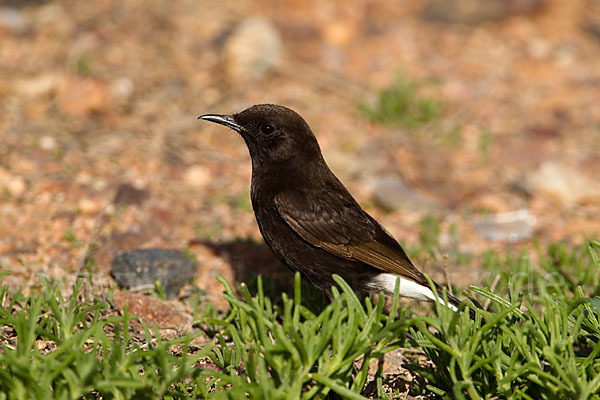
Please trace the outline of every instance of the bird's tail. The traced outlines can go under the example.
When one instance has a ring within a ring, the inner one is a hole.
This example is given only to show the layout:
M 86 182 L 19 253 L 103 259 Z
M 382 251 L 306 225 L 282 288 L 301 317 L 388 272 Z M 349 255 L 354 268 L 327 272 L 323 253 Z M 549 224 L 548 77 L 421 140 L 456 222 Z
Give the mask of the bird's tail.
M 451 295 L 446 291 L 445 295 L 447 299 L 449 304 L 445 304 L 456 312 L 458 307 L 461 303 L 459 300 Z M 444 291 L 442 287 L 436 284 L 436 287 L 441 304 L 444 303 Z M 469 308 L 469 314 L 471 319 L 475 321 L 477 313 L 473 308 Z M 485 320 L 482 321 L 485 323 Z

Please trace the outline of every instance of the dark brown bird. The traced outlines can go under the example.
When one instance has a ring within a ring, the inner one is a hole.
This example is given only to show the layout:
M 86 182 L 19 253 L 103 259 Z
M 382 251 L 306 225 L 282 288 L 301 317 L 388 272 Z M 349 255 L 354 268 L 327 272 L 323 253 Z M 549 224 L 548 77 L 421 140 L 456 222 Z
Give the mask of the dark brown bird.
M 413 264 L 397 241 L 374 219 L 366 213 L 327 166 L 313 132 L 301 116 L 292 110 L 279 105 L 263 104 L 253 106 L 237 114 L 231 115 L 205 114 L 199 118 L 226 126 L 238 132 L 247 144 L 252 162 L 251 199 L 258 225 L 265 240 L 280 260 L 331 297 L 332 274 L 338 274 L 355 290 L 372 293 L 381 291 L 392 296 L 398 276 L 400 296 L 434 302 L 435 297 L 425 277 Z M 448 294 L 449 307 L 455 310 L 460 301 Z M 441 288 L 435 285 L 441 297 Z

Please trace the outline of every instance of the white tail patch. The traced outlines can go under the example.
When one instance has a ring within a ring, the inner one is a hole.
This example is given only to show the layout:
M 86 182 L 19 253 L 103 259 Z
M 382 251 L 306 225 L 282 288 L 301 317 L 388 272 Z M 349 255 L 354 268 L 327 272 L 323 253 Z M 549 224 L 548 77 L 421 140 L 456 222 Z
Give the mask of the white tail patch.
M 393 295 L 395 287 L 396 281 L 398 278 L 400 280 L 399 287 L 399 292 L 400 296 L 416 299 L 422 301 L 436 301 L 436 297 L 430 288 L 420 284 L 412 280 L 404 278 L 394 274 L 383 273 L 378 275 L 375 279 L 377 281 L 376 285 L 383 289 L 387 295 Z M 441 295 L 438 295 L 439 301 L 442 304 L 446 305 L 455 312 L 457 309 L 453 304 L 446 304 Z

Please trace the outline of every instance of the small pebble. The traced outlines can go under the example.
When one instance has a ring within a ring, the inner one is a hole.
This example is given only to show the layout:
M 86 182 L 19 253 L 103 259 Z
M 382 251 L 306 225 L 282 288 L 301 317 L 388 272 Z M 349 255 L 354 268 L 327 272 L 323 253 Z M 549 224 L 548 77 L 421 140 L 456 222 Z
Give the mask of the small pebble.
M 201 165 L 193 165 L 188 168 L 184 173 L 183 178 L 186 183 L 191 186 L 196 188 L 200 188 L 206 186 L 214 178 L 210 171 L 205 167 Z
M 56 141 L 53 137 L 49 136 L 42 136 L 40 140 L 39 144 L 42 149 L 49 151 L 54 150 L 56 147 Z
M 0 190 L 5 190 L 9 192 L 12 196 L 17 197 L 21 195 L 25 192 L 26 188 L 26 183 L 23 177 L 17 175 L 13 175 L 4 169 L 0 168 Z
M 15 8 L 5 7 L 0 8 L 0 28 L 6 29 L 10 32 L 17 34 L 25 32 L 28 27 L 29 22 L 25 15 L 19 10 Z
M 148 190 L 144 189 L 139 189 L 128 183 L 125 183 L 118 186 L 113 203 L 117 205 L 141 205 L 149 198 L 149 194 Z

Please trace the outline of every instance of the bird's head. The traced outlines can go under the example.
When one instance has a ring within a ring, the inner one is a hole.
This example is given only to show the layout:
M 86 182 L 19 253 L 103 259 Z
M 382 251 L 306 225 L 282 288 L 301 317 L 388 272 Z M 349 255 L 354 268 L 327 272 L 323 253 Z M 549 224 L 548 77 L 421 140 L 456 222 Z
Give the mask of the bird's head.
M 198 118 L 227 126 L 240 134 L 247 144 L 253 163 L 257 165 L 276 164 L 295 159 L 304 163 L 321 159 L 321 152 L 315 137 L 308 125 L 300 115 L 288 108 L 279 105 L 269 104 L 261 104 L 250 107 L 239 113 L 233 115 L 205 114 Z

